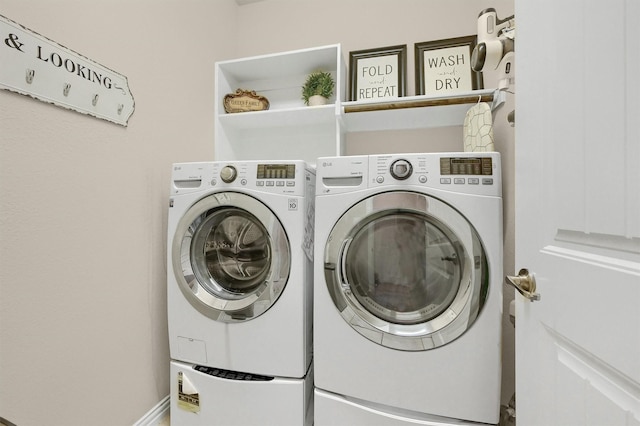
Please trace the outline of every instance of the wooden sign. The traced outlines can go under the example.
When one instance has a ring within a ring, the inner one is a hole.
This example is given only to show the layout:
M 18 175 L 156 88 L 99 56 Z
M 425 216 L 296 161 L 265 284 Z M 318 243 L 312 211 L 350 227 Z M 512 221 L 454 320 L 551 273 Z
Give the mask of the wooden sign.
M 232 113 L 267 110 L 269 109 L 269 101 L 264 97 L 256 94 L 256 92 L 247 90 L 237 89 L 235 93 L 226 95 L 223 100 L 224 108 L 227 113 Z
M 133 114 L 135 105 L 126 77 L 45 37 L 38 34 L 1 15 L 0 17 L 0 89 L 16 92 L 39 100 L 122 125 L 127 126 L 129 117 Z

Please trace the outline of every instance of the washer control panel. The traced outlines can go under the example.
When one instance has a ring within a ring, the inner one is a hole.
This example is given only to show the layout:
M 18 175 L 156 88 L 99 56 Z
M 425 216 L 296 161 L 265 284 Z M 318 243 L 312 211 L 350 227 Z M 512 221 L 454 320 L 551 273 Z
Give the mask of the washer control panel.
M 315 176 L 312 169 L 307 166 L 303 161 L 290 161 L 286 162 L 270 161 L 238 161 L 231 162 L 177 163 L 173 165 L 172 181 L 174 189 L 173 193 L 181 193 L 209 188 L 216 189 L 244 189 L 257 190 L 279 194 L 303 195 L 309 180 L 315 181 Z

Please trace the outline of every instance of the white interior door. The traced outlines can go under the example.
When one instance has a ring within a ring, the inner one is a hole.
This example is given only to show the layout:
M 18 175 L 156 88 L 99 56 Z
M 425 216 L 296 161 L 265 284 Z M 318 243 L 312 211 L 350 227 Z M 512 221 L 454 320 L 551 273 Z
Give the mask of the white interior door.
M 536 280 L 540 300 L 532 302 L 516 294 L 516 385 L 518 426 L 537 425 L 640 425 L 640 1 L 636 0 L 516 0 L 517 39 L 516 154 L 516 268 L 529 268 Z

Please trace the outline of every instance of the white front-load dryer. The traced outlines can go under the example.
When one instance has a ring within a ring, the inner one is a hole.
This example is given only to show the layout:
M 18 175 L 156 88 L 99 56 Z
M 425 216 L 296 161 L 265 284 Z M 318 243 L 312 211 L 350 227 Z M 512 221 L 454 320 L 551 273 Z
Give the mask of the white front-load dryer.
M 498 153 L 430 153 L 319 158 L 317 164 L 315 236 L 314 337 L 315 401 L 315 425 L 394 425 L 413 424 L 436 425 L 488 423 L 497 424 L 499 419 L 501 368 L 502 278 L 502 211 L 500 158 Z
M 255 388 L 277 392 L 282 379 L 291 387 L 296 382 L 298 399 L 281 398 L 274 410 L 282 410 L 302 399 L 307 388 L 312 355 L 312 292 L 313 208 L 315 177 L 314 170 L 301 161 L 269 161 L 178 163 L 173 165 L 168 218 L 168 262 L 167 281 L 168 327 L 171 359 L 183 368 L 189 364 L 197 380 L 211 379 L 210 384 L 200 388 L 202 394 L 221 388 L 219 383 L 228 383 L 227 389 L 243 389 L 247 398 L 240 400 L 223 391 L 203 397 L 240 413 L 250 409 Z M 274 378 L 263 382 L 253 380 L 237 381 L 235 373 L 252 379 L 258 375 Z M 220 424 L 213 418 L 194 417 L 193 424 Z M 172 408 L 180 409 L 177 395 L 172 394 Z M 270 418 L 266 424 L 277 424 L 278 419 Z M 178 375 L 172 373 L 172 381 L 178 381 Z M 221 370 L 223 375 L 207 374 Z

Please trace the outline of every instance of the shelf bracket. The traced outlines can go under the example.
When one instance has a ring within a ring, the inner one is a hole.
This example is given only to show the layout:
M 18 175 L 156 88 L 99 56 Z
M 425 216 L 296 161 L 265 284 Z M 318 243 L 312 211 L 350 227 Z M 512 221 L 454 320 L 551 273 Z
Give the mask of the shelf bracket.
M 493 94 L 493 98 L 491 106 L 491 111 L 493 112 L 496 110 L 505 103 L 506 99 L 506 95 L 505 91 L 500 89 L 496 89 Z

